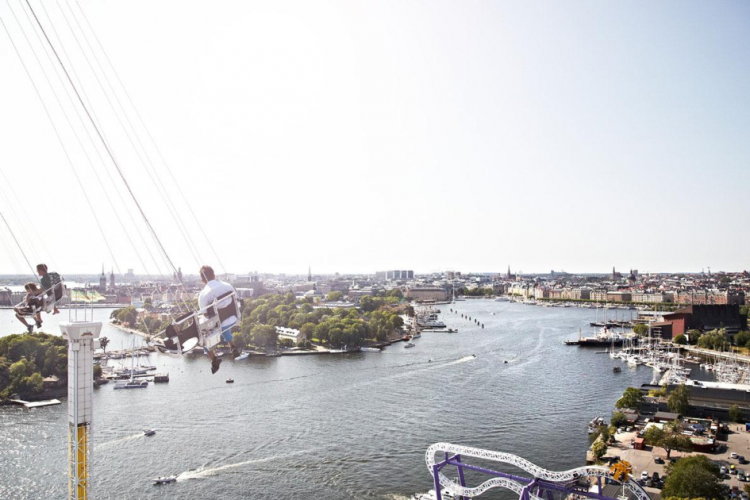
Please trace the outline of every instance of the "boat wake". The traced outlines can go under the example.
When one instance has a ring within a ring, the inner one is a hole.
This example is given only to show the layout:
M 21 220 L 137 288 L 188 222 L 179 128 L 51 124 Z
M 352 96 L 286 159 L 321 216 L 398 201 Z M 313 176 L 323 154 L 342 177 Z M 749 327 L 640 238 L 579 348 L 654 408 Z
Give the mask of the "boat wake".
M 211 468 L 201 468 L 184 472 L 180 474 L 176 478 L 178 482 L 209 477 L 223 472 L 253 464 L 264 463 L 279 459 L 310 453 L 312 453 L 317 450 L 304 450 L 297 452 L 261 458 L 234 463 Z
M 457 360 L 449 362 L 442 366 L 449 366 L 464 363 L 470 361 L 476 360 L 476 356 L 472 355 L 470 355 L 461 358 Z
M 143 432 L 139 432 L 139 433 L 109 441 L 95 445 L 94 449 L 97 451 L 110 448 L 119 444 L 123 444 L 135 440 L 144 436 Z

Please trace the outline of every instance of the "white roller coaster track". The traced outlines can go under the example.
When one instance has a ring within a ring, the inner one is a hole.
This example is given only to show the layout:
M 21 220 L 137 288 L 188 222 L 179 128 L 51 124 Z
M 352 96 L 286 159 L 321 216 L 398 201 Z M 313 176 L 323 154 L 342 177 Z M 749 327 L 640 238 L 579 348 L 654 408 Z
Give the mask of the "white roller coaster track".
M 597 466 L 586 466 L 564 471 L 550 471 L 536 465 L 527 460 L 512 454 L 446 443 L 437 443 L 427 448 L 425 460 L 429 471 L 433 475 L 433 468 L 438 462 L 434 457 L 438 452 L 442 452 L 465 457 L 471 457 L 509 464 L 527 472 L 536 478 L 555 483 L 567 483 L 582 478 L 611 478 L 608 468 Z M 439 481 L 441 486 L 455 495 L 459 496 L 472 497 L 478 496 L 492 488 L 501 487 L 509 489 L 520 495 L 524 486 L 516 481 L 499 477 L 490 479 L 473 488 L 462 486 L 439 472 Z M 623 486 L 638 500 L 650 500 L 649 495 L 631 477 Z M 536 500 L 543 500 L 536 496 L 530 494 L 530 498 Z

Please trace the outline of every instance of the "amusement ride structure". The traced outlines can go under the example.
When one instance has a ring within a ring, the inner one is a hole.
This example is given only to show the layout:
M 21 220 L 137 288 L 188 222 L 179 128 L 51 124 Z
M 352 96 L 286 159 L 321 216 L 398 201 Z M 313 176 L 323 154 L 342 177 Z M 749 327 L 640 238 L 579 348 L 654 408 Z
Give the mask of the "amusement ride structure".
M 518 494 L 520 500 L 552 500 L 556 498 L 568 498 L 572 495 L 599 500 L 619 500 L 623 498 L 634 498 L 638 500 L 650 500 L 648 493 L 630 477 L 630 466 L 625 463 L 615 464 L 612 469 L 599 466 L 586 466 L 559 472 L 546 470 L 521 457 L 511 454 L 446 443 L 436 443 L 428 448 L 425 458 L 428 469 L 433 477 L 436 499 L 442 500 L 444 490 L 455 497 L 464 499 L 476 497 L 493 488 L 505 488 Z M 530 477 L 503 472 L 464 462 L 466 457 L 507 464 L 526 472 Z M 493 476 L 475 487 L 466 486 L 466 470 Z M 615 498 L 603 495 L 603 482 L 619 482 L 622 487 L 622 496 Z M 457 468 L 457 482 L 445 475 L 443 471 L 449 465 Z M 592 479 L 596 481 L 595 491 L 591 491 L 587 482 Z M 444 454 L 442 460 L 436 458 L 440 454 Z

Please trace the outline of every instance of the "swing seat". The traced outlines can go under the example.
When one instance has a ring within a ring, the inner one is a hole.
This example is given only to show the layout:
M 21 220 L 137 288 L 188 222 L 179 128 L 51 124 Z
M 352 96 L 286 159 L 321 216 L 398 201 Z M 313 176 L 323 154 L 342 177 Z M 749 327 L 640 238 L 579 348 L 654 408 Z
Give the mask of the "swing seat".
M 157 339 L 154 343 L 158 349 L 175 354 L 185 354 L 200 346 L 207 350 L 211 350 L 223 341 L 222 334 L 223 329 L 222 324 L 225 320 L 234 317 L 239 321 L 240 315 L 235 292 L 227 292 L 219 297 L 203 311 L 197 312 L 191 312 L 175 319 L 173 323 L 164 331 L 162 339 Z M 229 303 L 221 307 L 217 305 L 225 300 L 229 299 Z
M 53 285 L 50 289 L 45 291 L 44 296 L 43 311 L 49 314 L 53 313 L 58 301 L 62 300 L 64 293 L 64 286 L 58 274 L 56 273 L 50 273 L 52 276 Z

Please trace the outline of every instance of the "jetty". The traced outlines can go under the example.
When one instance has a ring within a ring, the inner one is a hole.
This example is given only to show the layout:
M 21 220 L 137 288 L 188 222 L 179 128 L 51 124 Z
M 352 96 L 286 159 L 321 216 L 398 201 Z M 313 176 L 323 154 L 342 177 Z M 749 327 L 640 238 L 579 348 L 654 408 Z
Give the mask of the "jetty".
M 35 408 L 56 405 L 61 404 L 61 401 L 56 399 L 40 401 L 31 402 L 18 399 L 11 399 L 10 402 L 16 404 L 22 405 L 27 408 Z

